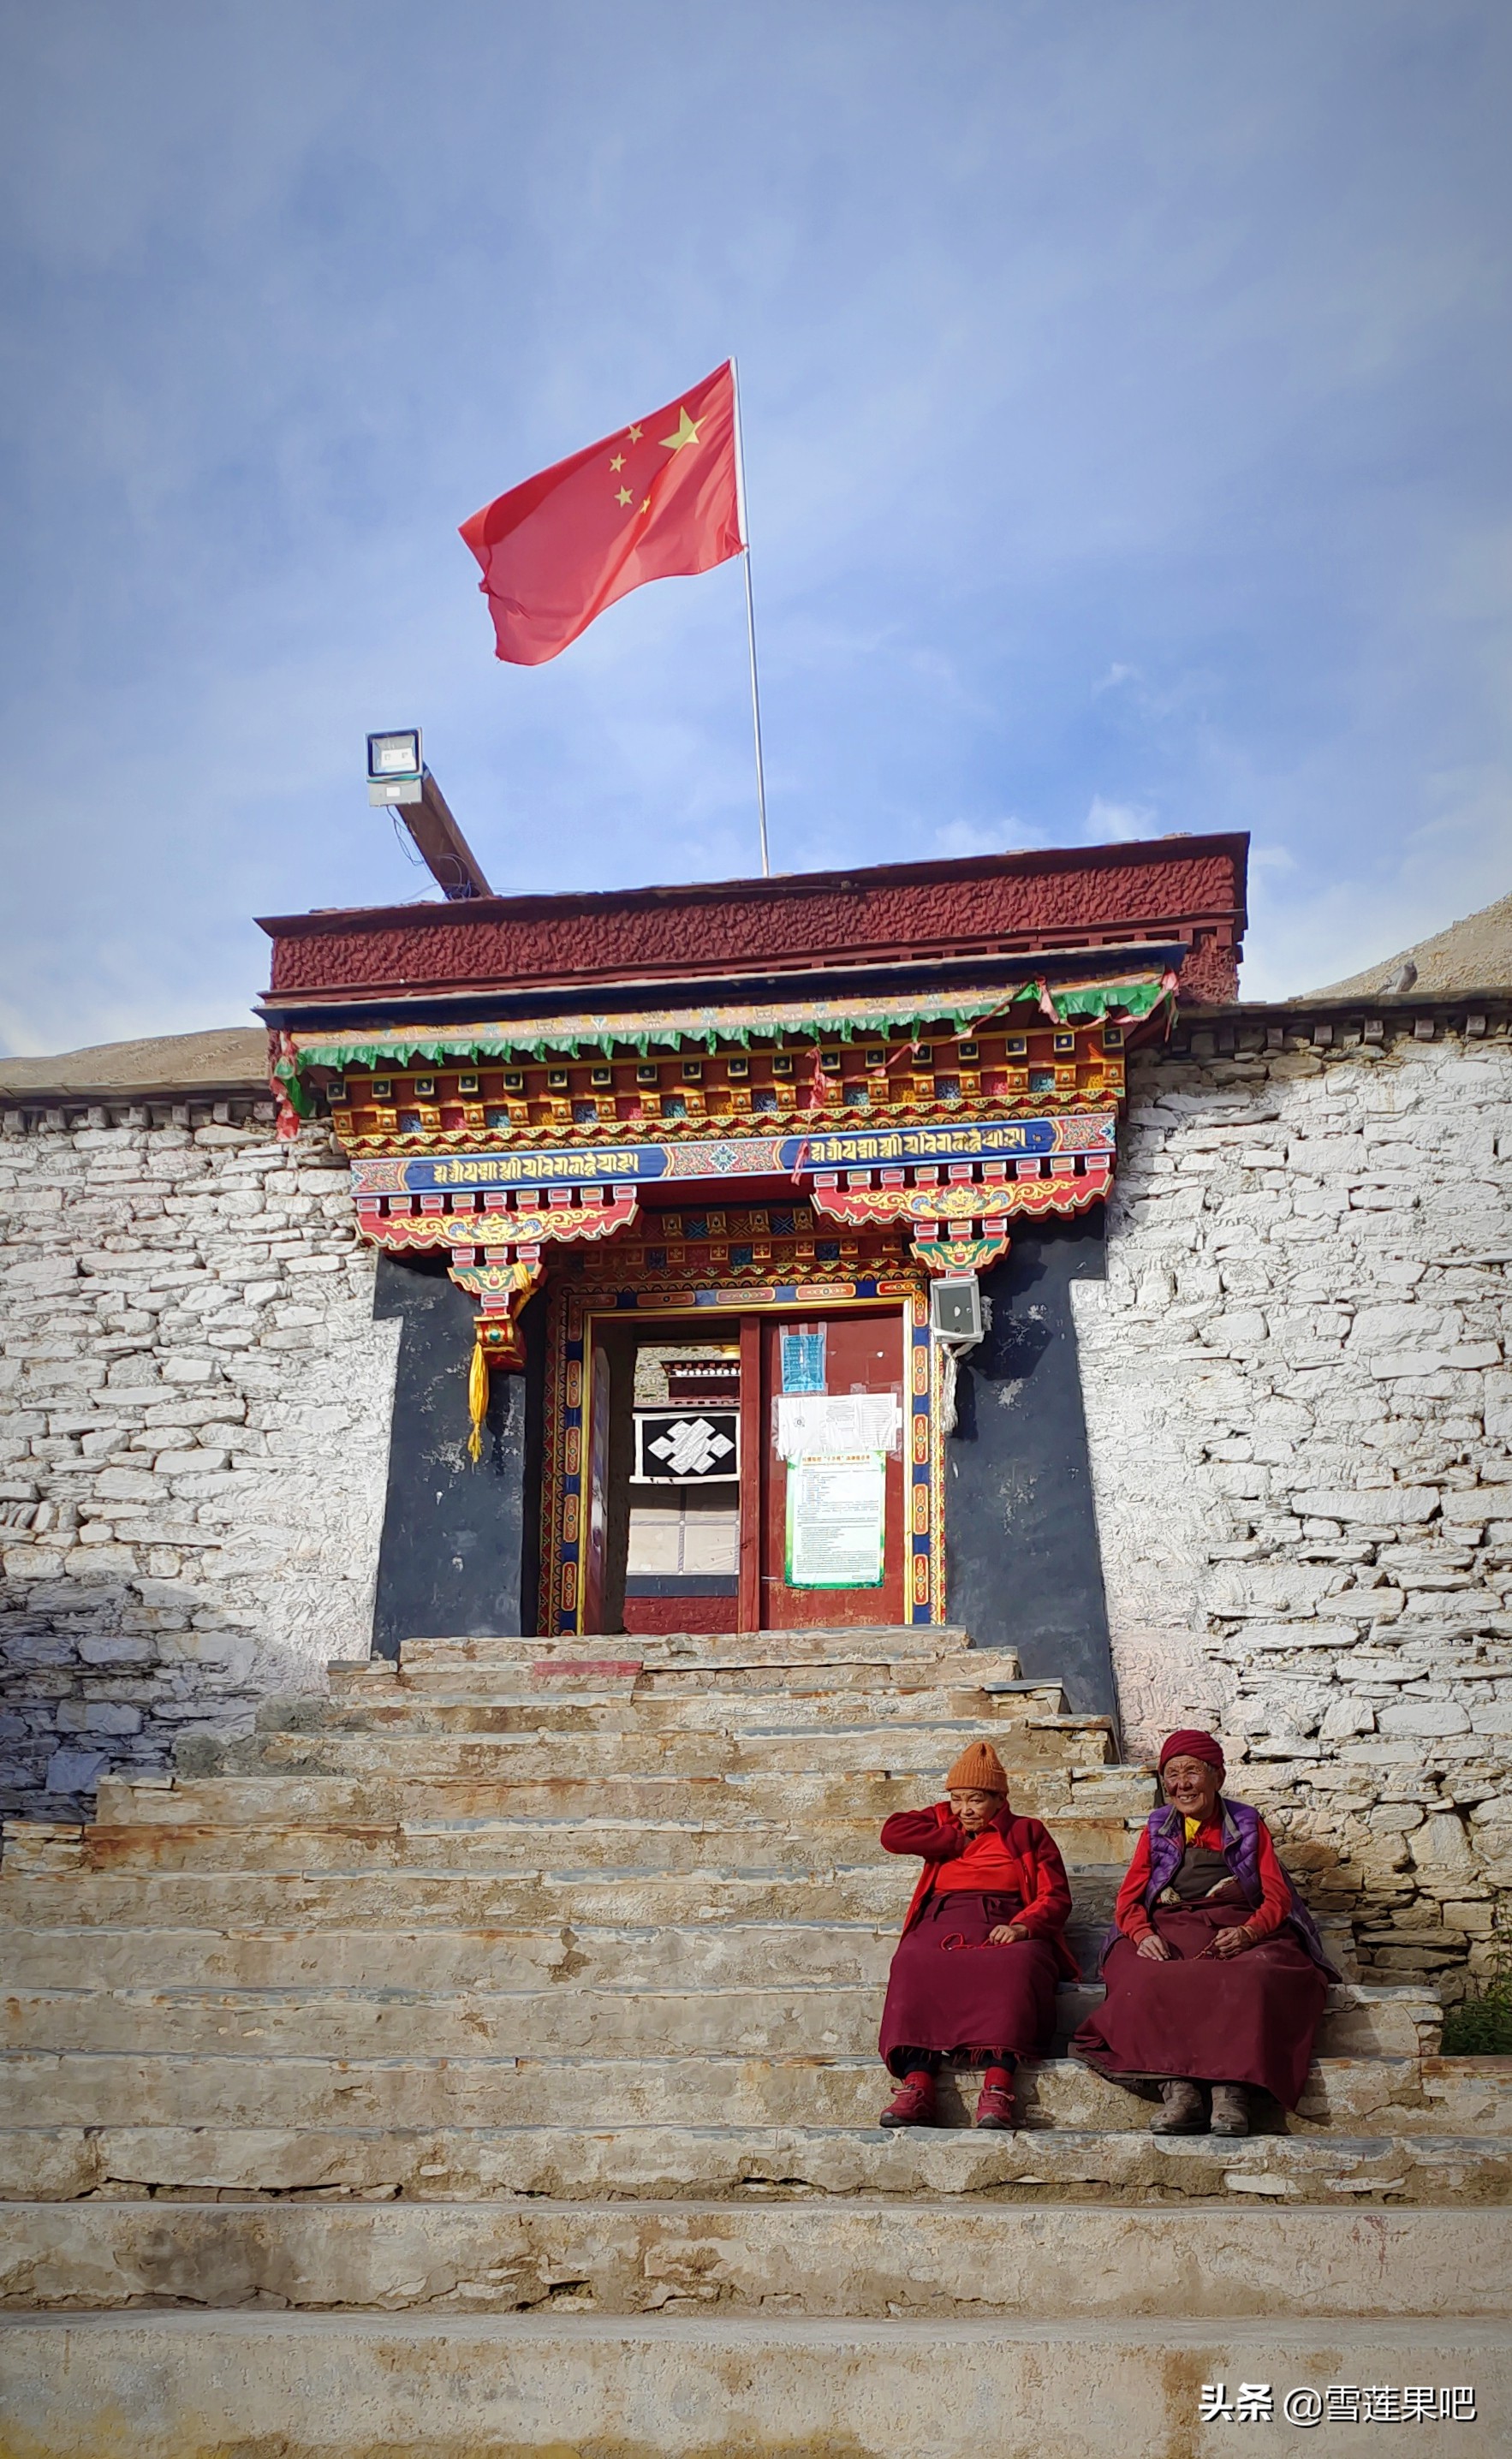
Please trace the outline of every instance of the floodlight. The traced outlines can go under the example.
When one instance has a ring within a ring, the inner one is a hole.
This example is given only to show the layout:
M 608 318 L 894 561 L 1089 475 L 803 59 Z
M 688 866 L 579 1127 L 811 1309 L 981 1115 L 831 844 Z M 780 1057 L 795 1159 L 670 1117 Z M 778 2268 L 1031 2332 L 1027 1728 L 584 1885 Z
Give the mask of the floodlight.
M 367 735 L 369 805 L 401 808 L 404 824 L 418 852 L 450 901 L 491 896 L 493 893 L 435 780 L 424 764 L 421 728 L 379 731 Z
M 423 790 L 422 731 L 418 728 L 368 734 L 368 773 L 370 803 L 374 805 L 406 804 L 421 801 Z
M 930 1329 L 937 1340 L 973 1346 L 982 1338 L 984 1329 L 981 1292 L 975 1274 L 949 1274 L 933 1279 L 930 1291 Z

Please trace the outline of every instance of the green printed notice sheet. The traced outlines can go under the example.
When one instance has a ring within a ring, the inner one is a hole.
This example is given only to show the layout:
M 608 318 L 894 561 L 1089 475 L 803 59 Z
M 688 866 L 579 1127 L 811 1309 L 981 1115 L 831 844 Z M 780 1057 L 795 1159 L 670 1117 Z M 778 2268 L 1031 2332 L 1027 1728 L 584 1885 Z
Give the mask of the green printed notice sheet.
M 803 1588 L 843 1588 L 881 1587 L 884 1576 L 886 1482 L 886 1459 L 879 1453 L 802 1458 L 788 1462 L 787 1482 L 786 1579 L 788 1587 Z

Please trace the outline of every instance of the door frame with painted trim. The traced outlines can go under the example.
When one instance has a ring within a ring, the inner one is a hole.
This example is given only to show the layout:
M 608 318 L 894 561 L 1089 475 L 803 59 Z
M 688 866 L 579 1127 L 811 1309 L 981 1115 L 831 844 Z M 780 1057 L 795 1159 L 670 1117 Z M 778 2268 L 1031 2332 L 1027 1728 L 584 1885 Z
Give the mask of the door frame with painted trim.
M 906 1518 L 904 1531 L 904 1616 L 917 1626 L 945 1620 L 944 1477 L 939 1354 L 929 1334 L 927 1275 L 906 1268 L 858 1284 L 839 1280 L 787 1287 L 700 1289 L 651 1283 L 607 1290 L 566 1280 L 550 1288 L 542 1488 L 542 1566 L 540 1629 L 543 1635 L 579 1635 L 584 1629 L 589 1453 L 592 1435 L 589 1386 L 597 1321 L 624 1323 L 627 1313 L 644 1321 L 737 1316 L 750 1320 L 753 1344 L 762 1315 L 903 1309 L 905 1343 L 903 1472 Z M 742 1545 L 741 1629 L 759 1629 L 759 1563 Z M 745 1411 L 760 1412 L 760 1377 L 747 1375 L 743 1323 L 743 1445 L 755 1439 L 759 1458 L 763 1429 Z

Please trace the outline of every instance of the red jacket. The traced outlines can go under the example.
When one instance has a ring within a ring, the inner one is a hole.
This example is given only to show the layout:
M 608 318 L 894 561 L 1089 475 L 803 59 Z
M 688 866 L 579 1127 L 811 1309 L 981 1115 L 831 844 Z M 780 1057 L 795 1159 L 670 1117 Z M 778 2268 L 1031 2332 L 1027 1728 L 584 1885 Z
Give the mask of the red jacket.
M 1018 1919 L 1032 1937 L 1042 1938 L 1052 1948 L 1066 1978 L 1080 1979 L 1080 1968 L 1066 1943 L 1063 1931 L 1071 1910 L 1071 1896 L 1062 1858 L 1048 1829 L 1036 1818 L 1015 1817 L 1005 1804 L 991 1821 L 1018 1860 L 1024 1875 L 1024 1906 Z M 882 1827 L 880 1841 L 889 1853 L 920 1855 L 925 1864 L 914 1892 L 903 1928 L 905 1937 L 915 1923 L 934 1888 L 936 1865 L 960 1855 L 969 1839 L 950 1802 L 941 1801 L 925 1810 L 892 1814 Z

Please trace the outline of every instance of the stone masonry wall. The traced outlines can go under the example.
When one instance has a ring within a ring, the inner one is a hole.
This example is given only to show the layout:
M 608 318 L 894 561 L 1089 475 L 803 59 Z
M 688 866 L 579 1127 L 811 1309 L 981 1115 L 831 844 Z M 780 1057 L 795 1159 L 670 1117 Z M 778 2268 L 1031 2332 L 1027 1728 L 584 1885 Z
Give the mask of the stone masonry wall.
M 9 1110 L 0 1125 L 0 1805 L 51 1818 L 80 1817 L 99 1772 L 161 1769 L 181 1732 L 246 1725 L 266 1692 L 319 1686 L 328 1656 L 367 1654 L 384 1494 L 397 1326 L 371 1321 L 374 1256 L 356 1241 L 346 1169 L 324 1129 L 305 1127 L 293 1146 L 276 1144 L 270 1105 L 241 1102 L 62 1113 Z
M 1512 1045 L 1505 1034 L 1317 1048 L 1240 1019 L 1220 1057 L 1210 1036 L 1137 1061 L 1108 1233 L 1108 1279 L 1073 1292 L 1116 1669 L 1128 1747 L 1149 1751 L 1172 1722 L 1208 1722 L 1226 1735 L 1238 1790 L 1267 1810 L 1319 1907 L 1351 1912 L 1382 1972 L 1487 1970 L 1512 1911 Z M 278 1145 L 267 1106 L 246 1102 L 71 1113 L 10 1110 L 0 1125 L 0 1805 L 55 1818 L 78 1817 L 102 1768 L 160 1769 L 180 1732 L 248 1724 L 262 1695 L 321 1685 L 327 1657 L 367 1652 L 381 1524 L 398 1325 L 371 1321 L 374 1257 L 356 1241 L 344 1163 L 322 1127 Z
M 1117 1678 L 1129 1750 L 1151 1752 L 1171 1725 L 1201 1722 L 1224 1734 L 1235 1791 L 1272 1817 L 1315 1903 L 1354 1915 L 1368 1961 L 1403 1973 L 1492 1969 L 1507 1944 L 1492 1928 L 1512 1919 L 1512 1049 L 1502 1029 L 1480 1039 L 1411 1039 L 1314 1049 L 1297 1033 L 1269 1051 L 1265 1027 L 1239 1025 L 1225 1058 L 1198 1032 L 1188 1052 L 1137 1061 L 1108 1233 L 1108 1279 L 1074 1293 Z

